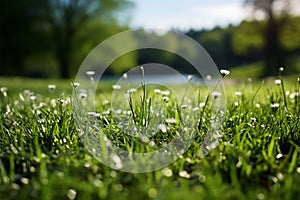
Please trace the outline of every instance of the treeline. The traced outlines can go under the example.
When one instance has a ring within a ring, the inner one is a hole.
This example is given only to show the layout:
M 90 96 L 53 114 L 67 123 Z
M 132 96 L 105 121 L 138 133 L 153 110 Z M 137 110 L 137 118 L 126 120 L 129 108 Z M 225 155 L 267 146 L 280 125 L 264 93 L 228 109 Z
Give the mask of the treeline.
M 107 38 L 124 30 L 128 29 L 128 18 L 133 5 L 125 0 L 92 0 L 88 1 L 74 0 L 67 1 L 63 0 L 21 0 L 16 3 L 9 0 L 1 0 L 0 5 L 1 12 L 0 23 L 1 27 L 0 32 L 0 76 L 18 76 L 41 77 L 45 78 L 54 77 L 69 78 L 74 76 L 83 60 L 94 47 Z M 228 68 L 254 63 L 266 60 L 266 47 L 271 41 L 265 38 L 273 38 L 272 32 L 264 33 L 268 24 L 267 21 L 244 21 L 235 26 L 231 25 L 225 28 L 216 27 L 210 30 L 190 30 L 185 33 L 203 46 L 218 66 Z M 285 66 L 287 73 L 299 72 L 300 62 L 300 17 L 289 16 L 276 26 L 276 36 L 278 33 L 278 43 L 276 53 L 280 52 L 280 63 L 273 64 L 276 69 L 281 65 Z M 183 73 L 194 73 L 193 67 L 185 60 L 179 56 L 164 51 L 152 49 L 143 49 L 126 54 L 115 61 L 107 70 L 106 74 L 120 74 L 132 67 L 147 63 L 161 63 L 171 66 Z M 176 45 L 174 40 L 164 41 L 166 45 L 180 46 L 180 40 Z M 116 13 L 123 13 L 122 22 L 116 17 Z M 134 45 L 134 37 L 128 41 L 128 45 Z M 267 73 L 272 71 L 266 68 Z M 115 44 L 111 46 L 117 47 L 119 45 Z M 116 48 L 109 51 L 117 51 Z M 272 52 L 272 48 L 267 50 Z M 273 75 L 269 73 L 264 75 Z
M 266 41 L 263 33 L 265 29 L 266 23 L 265 21 L 243 21 L 237 26 L 233 26 L 231 25 L 226 28 L 221 28 L 217 27 L 212 30 L 203 30 L 201 31 L 191 30 L 185 33 L 196 40 L 207 50 L 218 66 L 227 67 L 231 67 L 245 65 L 266 60 L 265 59 L 265 54 L 264 49 Z M 286 67 L 288 73 L 293 73 L 299 70 L 300 56 L 300 17 L 290 17 L 286 22 L 279 27 L 279 50 L 281 54 L 282 60 L 280 64 Z M 280 66 L 274 66 L 274 68 L 278 68 Z M 276 75 L 277 71 L 274 72 Z
M 238 66 L 249 65 L 255 63 L 265 66 L 266 55 L 265 52 L 266 41 L 264 33 L 266 25 L 266 21 L 245 21 L 236 26 L 230 25 L 225 28 L 216 27 L 210 30 L 203 29 L 201 30 L 196 30 L 192 29 L 184 33 L 200 43 L 210 55 L 218 67 L 223 68 L 230 68 Z M 299 73 L 300 63 L 300 17 L 290 17 L 278 28 L 279 32 L 279 43 L 278 48 L 282 61 L 271 69 L 265 69 L 267 73 L 265 74 L 261 74 L 261 76 L 270 75 L 275 75 L 278 73 L 277 69 L 282 66 L 286 68 L 286 73 Z M 138 52 L 138 64 L 153 62 L 157 62 L 169 65 L 184 73 L 191 73 L 196 72 L 190 64 L 180 57 L 169 53 L 151 49 Z M 176 46 L 180 45 L 180 40 L 177 44 L 172 44 Z

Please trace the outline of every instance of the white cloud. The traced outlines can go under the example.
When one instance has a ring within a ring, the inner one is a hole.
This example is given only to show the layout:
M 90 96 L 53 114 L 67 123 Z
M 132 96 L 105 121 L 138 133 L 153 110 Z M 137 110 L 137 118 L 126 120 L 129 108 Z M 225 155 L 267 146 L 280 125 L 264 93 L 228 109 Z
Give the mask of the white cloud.
M 210 5 L 202 6 L 200 5 L 196 7 L 192 8 L 191 12 L 196 16 L 196 15 L 201 16 L 201 17 L 198 22 L 201 27 L 203 25 L 211 27 L 218 25 L 222 26 L 227 25 L 230 23 L 238 23 L 247 17 L 247 13 L 248 13 L 244 7 L 242 5 L 238 4 L 232 4 L 230 5 L 221 5 L 217 6 L 213 5 L 209 6 Z
M 243 1 L 237 2 L 224 3 L 224 1 L 213 1 L 209 3 L 202 1 L 192 1 L 188 2 L 180 1 L 180 2 L 164 4 L 163 3 L 159 4 L 155 3 L 146 6 L 142 4 L 138 4 L 135 17 L 134 15 L 132 26 L 134 27 L 139 26 L 145 27 L 168 28 L 177 28 L 183 30 L 191 28 L 211 28 L 217 25 L 224 26 L 228 25 L 230 23 L 236 24 L 245 19 L 247 13 L 242 5 Z

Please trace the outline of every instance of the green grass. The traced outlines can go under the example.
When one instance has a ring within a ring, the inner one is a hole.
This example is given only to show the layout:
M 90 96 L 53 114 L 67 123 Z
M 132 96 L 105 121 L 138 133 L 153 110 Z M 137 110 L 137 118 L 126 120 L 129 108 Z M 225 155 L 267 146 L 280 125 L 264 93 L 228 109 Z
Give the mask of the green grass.
M 204 111 L 200 109 L 199 113 L 204 119 L 194 141 L 188 150 L 173 163 L 165 169 L 147 173 L 134 174 L 111 169 L 100 162 L 86 150 L 75 128 L 71 105 L 68 99 L 71 95 L 72 88 L 69 81 L 60 81 L 12 79 L 0 79 L 1 87 L 7 87 L 7 92 L 0 92 L 0 199 L 158 199 L 297 199 L 300 194 L 299 186 L 300 182 L 300 97 L 294 94 L 299 91 L 299 83 L 295 79 L 287 81 L 283 79 L 286 95 L 282 91 L 281 86 L 273 83 L 248 83 L 226 87 L 226 116 L 223 126 L 219 145 L 204 158 L 200 158 L 197 153 L 203 139 L 203 134 L 208 127 L 209 105 Z M 108 108 L 107 104 L 103 104 L 104 100 L 109 99 L 111 83 L 104 83 L 106 89 L 97 95 L 97 112 L 102 113 L 100 126 L 110 125 L 105 132 L 115 144 L 125 149 L 131 149 L 135 143 L 135 150 L 142 151 L 140 144 L 123 133 L 119 126 L 115 126 L 110 113 L 106 112 Z M 135 114 L 137 123 L 143 123 L 143 118 L 147 117 L 147 106 L 149 102 L 138 96 L 132 96 L 133 100 L 131 115 Z M 170 112 L 170 116 L 178 117 L 175 100 L 171 98 L 168 103 L 161 103 Z M 177 127 L 168 129 L 166 133 L 155 136 L 157 140 L 169 141 Z M 56 84 L 55 91 L 48 91 L 48 84 Z M 207 95 L 202 95 L 199 101 L 204 103 Z M 154 93 L 149 93 L 154 100 L 159 97 Z M 285 106 L 284 95 L 287 97 Z M 27 91 L 23 89 L 29 89 L 34 92 Z

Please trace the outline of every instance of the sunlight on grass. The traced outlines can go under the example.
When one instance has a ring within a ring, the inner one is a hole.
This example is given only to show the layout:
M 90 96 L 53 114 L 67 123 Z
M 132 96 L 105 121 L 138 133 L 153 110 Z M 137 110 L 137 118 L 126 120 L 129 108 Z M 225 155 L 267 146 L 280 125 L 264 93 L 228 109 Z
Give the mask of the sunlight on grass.
M 295 199 L 299 198 L 300 172 L 300 136 L 299 129 L 300 97 L 299 93 L 300 85 L 299 80 L 295 79 L 286 82 L 285 77 L 278 77 L 280 81 L 255 83 L 245 81 L 243 84 L 227 86 L 226 91 L 227 107 L 225 120 L 223 124 L 221 143 L 204 158 L 199 157 L 198 152 L 209 123 L 209 106 L 205 107 L 206 94 L 199 98 L 197 111 L 202 121 L 192 144 L 189 149 L 172 164 L 161 170 L 147 173 L 135 174 L 127 173 L 111 169 L 101 163 L 85 149 L 74 124 L 71 102 L 72 85 L 68 81 L 16 79 L 1 79 L 0 106 L 0 199 L 145 199 L 153 198 L 164 199 L 222 199 Z M 104 91 L 99 91 L 96 98 L 97 102 L 97 112 L 88 113 L 88 117 L 93 117 L 104 129 L 106 136 L 117 145 L 125 149 L 134 149 L 151 151 L 159 148 L 169 141 L 178 128 L 179 110 L 187 109 L 185 105 L 175 108 L 175 101 L 170 94 L 161 95 L 165 88 L 150 88 L 152 101 L 159 100 L 169 116 L 168 121 L 160 126 L 160 132 L 146 141 L 135 139 L 124 133 L 119 125 L 114 123 L 109 107 L 111 91 L 121 89 L 110 81 L 106 86 Z M 143 125 L 147 122 L 150 103 L 148 99 L 138 95 L 132 95 L 132 111 L 129 106 L 125 113 L 134 118 L 136 122 Z M 193 89 L 197 90 L 200 86 L 195 85 Z M 163 96 L 168 97 L 168 101 L 163 100 Z M 81 86 L 73 83 L 73 87 Z M 135 94 L 143 94 L 143 90 Z

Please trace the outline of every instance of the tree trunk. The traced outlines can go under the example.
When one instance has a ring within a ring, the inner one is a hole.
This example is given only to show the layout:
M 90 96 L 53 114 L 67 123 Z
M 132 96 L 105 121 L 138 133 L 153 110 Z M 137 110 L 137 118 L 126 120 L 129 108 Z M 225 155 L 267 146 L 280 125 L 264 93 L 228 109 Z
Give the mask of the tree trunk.
M 268 17 L 265 32 L 264 39 L 265 37 L 265 45 L 264 49 L 265 57 L 265 67 L 264 71 L 263 76 L 273 76 L 278 74 L 278 69 L 283 63 L 282 52 L 280 45 L 279 38 L 280 26 L 279 22 L 277 22 L 274 16 L 274 15 L 272 7 L 273 0 L 270 5 L 268 7 L 266 11 Z
M 273 20 L 269 20 L 266 28 L 265 35 L 265 50 L 265 68 L 264 75 L 266 76 L 275 75 L 279 74 L 277 70 L 280 65 L 282 65 L 282 59 L 281 50 L 279 42 L 279 29 L 275 21 L 272 19 Z

